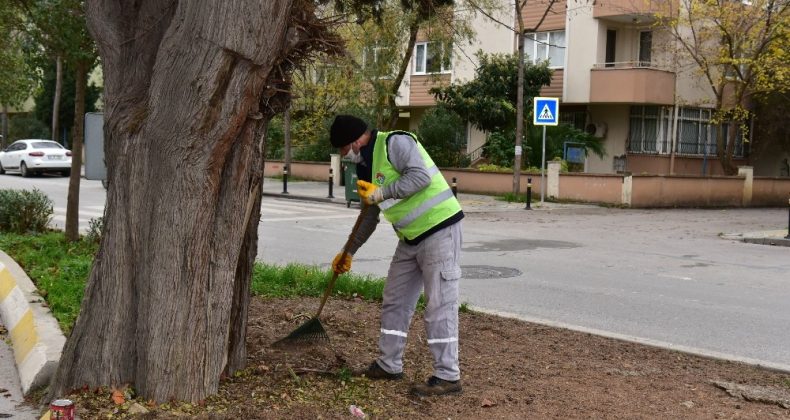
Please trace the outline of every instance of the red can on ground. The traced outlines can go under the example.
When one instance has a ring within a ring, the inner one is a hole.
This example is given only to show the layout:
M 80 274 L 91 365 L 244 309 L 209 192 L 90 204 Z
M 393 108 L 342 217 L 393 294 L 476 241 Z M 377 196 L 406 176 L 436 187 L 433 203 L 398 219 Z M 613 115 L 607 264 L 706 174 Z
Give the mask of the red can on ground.
M 53 420 L 57 419 L 62 420 L 75 420 L 75 406 L 72 400 L 64 399 L 59 399 L 54 401 L 50 405 L 50 410 L 51 414 L 50 419 Z

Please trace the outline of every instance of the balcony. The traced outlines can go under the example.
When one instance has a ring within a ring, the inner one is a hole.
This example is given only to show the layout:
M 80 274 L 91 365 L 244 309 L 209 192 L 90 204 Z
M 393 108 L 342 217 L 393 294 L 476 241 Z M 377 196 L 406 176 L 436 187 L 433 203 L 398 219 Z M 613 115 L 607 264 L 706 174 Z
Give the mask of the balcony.
M 617 21 L 631 23 L 638 21 L 644 23 L 652 21 L 655 15 L 669 16 L 671 11 L 676 8 L 678 0 L 604 0 L 600 1 L 596 1 L 593 10 L 593 18 L 602 18 Z
M 670 105 L 674 103 L 675 89 L 675 73 L 652 67 L 648 63 L 629 62 L 625 63 L 613 63 L 597 64 L 591 69 L 590 90 L 590 103 L 617 103 Z

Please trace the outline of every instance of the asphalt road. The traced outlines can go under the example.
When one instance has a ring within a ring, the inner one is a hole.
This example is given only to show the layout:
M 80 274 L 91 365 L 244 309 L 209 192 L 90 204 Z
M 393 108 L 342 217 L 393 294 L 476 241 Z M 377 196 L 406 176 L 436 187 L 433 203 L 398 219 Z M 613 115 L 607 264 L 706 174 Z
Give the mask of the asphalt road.
M 577 206 L 527 212 L 516 205 L 481 206 L 472 199 L 461 202 L 469 212 L 464 222 L 462 300 L 478 308 L 523 319 L 709 355 L 762 364 L 790 371 L 790 248 L 749 244 L 720 238 L 721 234 L 781 229 L 787 225 L 787 209 L 707 209 L 630 210 Z M 358 211 L 341 205 L 264 197 L 258 258 L 266 262 L 281 263 L 295 262 L 327 265 L 343 245 Z M 355 255 L 353 271 L 384 277 L 397 240 L 388 224 L 382 223 L 368 243 Z M 34 185 L 52 197 L 56 207 L 65 208 L 67 178 L 27 178 L 0 175 L 0 188 L 30 188 Z M 99 182 L 83 180 L 81 198 L 85 222 L 103 206 L 104 193 Z

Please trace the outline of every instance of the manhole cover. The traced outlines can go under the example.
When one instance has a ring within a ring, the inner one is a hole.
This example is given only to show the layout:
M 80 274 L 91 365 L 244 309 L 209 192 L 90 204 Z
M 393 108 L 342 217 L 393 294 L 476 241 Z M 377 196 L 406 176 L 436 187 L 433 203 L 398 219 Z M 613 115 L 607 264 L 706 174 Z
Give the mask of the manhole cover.
M 462 266 L 462 277 L 472 279 L 491 279 L 517 277 L 523 273 L 521 271 L 513 268 L 505 267 L 500 267 L 484 265 L 469 265 L 465 266 Z

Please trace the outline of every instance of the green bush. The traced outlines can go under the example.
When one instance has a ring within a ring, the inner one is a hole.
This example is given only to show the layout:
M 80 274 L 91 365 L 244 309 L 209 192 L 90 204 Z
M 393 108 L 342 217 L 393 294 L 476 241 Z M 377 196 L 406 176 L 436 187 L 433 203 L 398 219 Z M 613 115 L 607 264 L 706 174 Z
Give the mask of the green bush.
M 37 189 L 32 191 L 26 190 L 15 190 L 5 189 L 0 191 L 0 231 L 14 233 L 35 233 L 47 231 L 47 226 L 53 213 L 53 203 L 44 193 Z
M 507 167 L 501 166 L 494 164 L 482 164 L 477 167 L 477 170 L 481 172 L 507 172 L 511 173 L 513 172 L 513 168 L 511 167 Z
M 422 144 L 438 167 L 459 167 L 468 166 L 468 159 L 462 152 L 466 142 L 465 124 L 459 115 L 445 107 L 439 106 L 428 111 L 419 123 L 417 134 Z
M 85 236 L 85 240 L 92 243 L 98 244 L 101 240 L 104 230 L 104 216 L 96 218 L 90 218 L 88 230 Z

